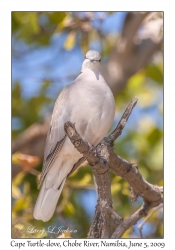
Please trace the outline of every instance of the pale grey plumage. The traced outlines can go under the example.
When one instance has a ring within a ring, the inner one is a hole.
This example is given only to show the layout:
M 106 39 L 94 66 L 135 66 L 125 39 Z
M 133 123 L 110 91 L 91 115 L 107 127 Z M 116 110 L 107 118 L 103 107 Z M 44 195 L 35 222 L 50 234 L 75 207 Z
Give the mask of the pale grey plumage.
M 52 216 L 55 210 L 58 199 L 60 195 L 66 179 L 68 175 L 71 171 L 74 165 L 82 156 L 73 146 L 68 137 L 66 137 L 64 129 L 64 124 L 68 121 L 75 123 L 76 128 L 80 135 L 91 144 L 95 146 L 101 141 L 108 131 L 112 124 L 114 118 L 115 106 L 113 95 L 100 72 L 100 54 L 96 51 L 87 51 L 86 57 L 82 65 L 82 73 L 70 84 L 63 89 L 58 98 L 55 104 L 50 125 L 50 128 L 47 137 L 44 155 L 44 159 L 43 168 L 40 180 L 43 184 L 37 201 L 34 210 L 34 216 L 36 219 L 40 219 L 47 222 Z

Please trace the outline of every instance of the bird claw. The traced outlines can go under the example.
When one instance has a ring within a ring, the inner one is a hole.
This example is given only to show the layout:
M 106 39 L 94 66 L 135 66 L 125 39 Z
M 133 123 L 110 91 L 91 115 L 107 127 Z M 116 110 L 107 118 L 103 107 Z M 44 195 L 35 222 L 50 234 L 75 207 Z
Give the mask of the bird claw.
M 89 145 L 90 151 L 92 151 L 93 152 L 95 157 L 99 156 L 98 155 L 96 147 L 95 147 L 88 142 L 88 147 Z

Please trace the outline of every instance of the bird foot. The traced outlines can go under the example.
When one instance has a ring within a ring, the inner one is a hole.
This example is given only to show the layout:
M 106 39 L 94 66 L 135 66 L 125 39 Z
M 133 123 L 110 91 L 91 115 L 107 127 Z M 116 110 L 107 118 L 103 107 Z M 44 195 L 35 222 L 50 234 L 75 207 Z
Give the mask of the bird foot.
M 99 156 L 98 155 L 96 147 L 95 147 L 88 142 L 88 147 L 89 145 L 90 151 L 92 151 L 93 152 L 95 157 Z

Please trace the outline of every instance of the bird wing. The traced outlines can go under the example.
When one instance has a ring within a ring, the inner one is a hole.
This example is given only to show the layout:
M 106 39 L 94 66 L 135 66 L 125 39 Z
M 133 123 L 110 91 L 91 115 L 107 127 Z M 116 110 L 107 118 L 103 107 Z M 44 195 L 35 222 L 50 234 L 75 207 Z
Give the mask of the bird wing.
M 70 86 L 68 85 L 60 94 L 55 104 L 53 112 L 49 130 L 47 135 L 45 147 L 44 156 L 43 166 L 38 186 L 40 186 L 46 175 L 50 169 L 57 155 L 60 151 L 65 141 L 66 137 L 65 131 L 64 130 L 64 126 L 65 122 L 69 121 L 70 117 L 70 111 L 68 103 L 70 102 L 66 101 L 69 99 Z

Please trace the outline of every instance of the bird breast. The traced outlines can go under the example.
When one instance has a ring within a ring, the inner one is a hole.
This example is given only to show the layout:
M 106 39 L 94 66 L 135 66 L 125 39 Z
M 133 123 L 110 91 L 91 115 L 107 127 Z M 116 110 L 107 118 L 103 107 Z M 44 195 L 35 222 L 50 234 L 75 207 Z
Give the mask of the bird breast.
M 108 132 L 113 122 L 115 113 L 115 103 L 113 95 L 110 89 L 101 75 L 99 75 L 99 80 L 96 79 L 96 76 L 93 74 L 90 78 L 88 74 L 88 80 L 82 83 L 80 78 L 81 85 L 77 82 L 77 86 L 74 86 L 74 93 L 70 96 L 71 100 L 70 103 L 76 103 L 76 106 L 71 114 L 71 122 L 75 123 L 76 128 L 82 137 L 90 143 L 94 145 L 99 143 Z M 81 120 L 77 118 L 81 116 Z

